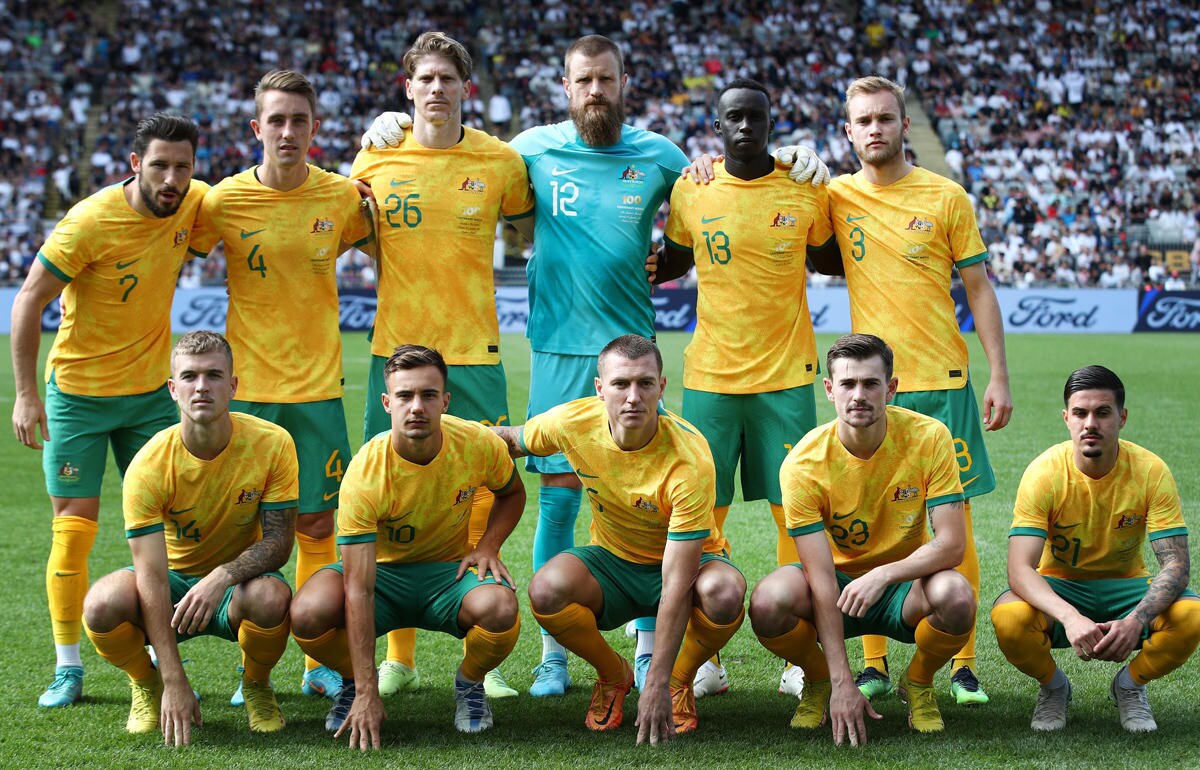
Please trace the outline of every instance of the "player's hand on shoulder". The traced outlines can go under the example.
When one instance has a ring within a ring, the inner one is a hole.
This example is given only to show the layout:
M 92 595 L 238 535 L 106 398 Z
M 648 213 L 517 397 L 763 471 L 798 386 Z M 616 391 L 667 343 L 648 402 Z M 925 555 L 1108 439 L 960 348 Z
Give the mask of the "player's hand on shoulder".
M 724 159 L 723 155 L 712 156 L 706 153 L 696 158 L 689 166 L 683 169 L 682 176 L 685 179 L 691 178 L 694 183 L 699 184 L 707 184 L 715 178 L 714 163 Z
M 834 687 L 829 704 L 829 714 L 831 721 L 831 727 L 835 745 L 840 746 L 847 740 L 855 747 L 865 745 L 867 740 L 867 730 L 864 715 L 877 720 L 882 718 L 854 684 L 852 680 L 848 680 L 844 687 Z
M 815 151 L 800 145 L 790 145 L 776 149 L 772 154 L 774 158 L 779 164 L 790 168 L 788 174 L 790 179 L 797 184 L 810 182 L 814 187 L 829 184 L 831 176 L 828 168 Z
M 164 683 L 159 717 L 160 727 L 166 745 L 182 746 L 190 743 L 192 725 L 203 726 L 199 704 L 185 675 L 180 681 L 168 684 Z
M 361 137 L 361 146 L 364 151 L 373 148 L 379 149 L 396 148 L 403 144 L 405 131 L 412 126 L 413 120 L 408 114 L 400 112 L 384 112 L 375 118 L 370 126 Z
M 12 418 L 14 433 L 18 441 L 32 449 L 39 450 L 43 448 L 43 444 L 38 438 L 39 429 L 42 440 L 50 440 L 48 429 L 48 421 L 43 401 L 36 393 L 23 396 L 18 395 L 14 403 Z
M 369 749 L 379 750 L 381 746 L 382 725 L 386 718 L 386 713 L 381 699 L 377 693 L 360 692 L 356 695 L 355 700 L 345 721 L 335 734 L 334 738 L 339 738 L 349 730 L 349 747 L 365 752 Z

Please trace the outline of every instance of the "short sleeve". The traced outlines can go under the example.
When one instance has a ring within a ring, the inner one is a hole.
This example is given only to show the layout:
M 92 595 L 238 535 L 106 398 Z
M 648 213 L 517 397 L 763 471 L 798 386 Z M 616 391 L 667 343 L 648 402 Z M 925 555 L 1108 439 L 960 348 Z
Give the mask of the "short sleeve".
M 260 507 L 263 510 L 281 510 L 297 506 L 299 494 L 298 481 L 298 465 L 297 454 L 292 437 L 280 428 L 272 462 L 266 482 Z
M 500 209 L 502 215 L 511 220 L 524 218 L 532 214 L 535 204 L 535 198 L 530 183 L 527 167 L 519 154 L 510 147 L 506 147 L 503 165 L 503 172 L 505 183 Z
M 829 193 L 826 185 L 822 185 L 816 188 L 814 204 L 815 210 L 814 218 L 809 230 L 806 241 L 809 246 L 820 246 L 828 242 L 834 233 L 830 217 L 829 200 Z
M 666 240 L 684 249 L 693 249 L 694 241 L 690 231 L 686 225 L 686 218 L 692 195 L 689 185 L 675 185 L 670 195 L 670 209 L 664 233 Z
M 960 186 L 955 185 L 947 203 L 948 208 L 947 219 L 949 226 L 950 249 L 956 266 L 963 267 L 984 261 L 988 255 L 979 230 L 974 210 L 966 193 Z
M 337 544 L 342 545 L 376 541 L 378 526 L 383 469 L 382 464 L 374 456 L 373 448 L 378 443 L 374 440 L 364 446 L 348 465 L 341 485 L 337 515 Z
M 947 427 L 938 421 L 930 426 L 924 454 L 926 473 L 926 507 L 931 508 L 948 503 L 962 501 L 964 497 L 957 460 L 955 455 L 953 439 Z
M 164 514 L 167 508 L 165 492 L 162 486 L 163 475 L 155 466 L 151 454 L 139 452 L 127 469 L 122 485 L 122 502 L 125 536 L 130 539 L 164 530 Z
M 522 448 L 528 453 L 537 456 L 549 456 L 565 449 L 562 433 L 562 421 L 564 417 L 563 405 L 530 418 L 522 428 L 519 440 Z

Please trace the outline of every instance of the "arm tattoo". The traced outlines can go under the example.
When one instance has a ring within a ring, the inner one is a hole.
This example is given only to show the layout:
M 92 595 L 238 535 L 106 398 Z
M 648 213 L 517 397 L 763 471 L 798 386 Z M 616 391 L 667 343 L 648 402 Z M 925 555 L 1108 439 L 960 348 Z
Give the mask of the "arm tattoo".
M 517 458 L 526 456 L 529 453 L 522 447 L 520 438 L 521 434 L 522 426 L 492 426 L 492 430 L 501 438 L 504 440 L 508 447 L 510 457 Z
M 1149 627 L 1150 622 L 1157 617 L 1176 601 L 1189 582 L 1190 562 L 1186 534 L 1157 539 L 1151 542 L 1151 547 L 1160 565 L 1160 571 L 1152 580 L 1143 599 L 1138 604 L 1133 613 L 1144 626 Z
M 222 566 L 227 572 L 235 585 L 273 570 L 280 569 L 287 561 L 292 551 L 295 527 L 296 508 L 289 509 L 262 511 L 262 539 L 245 549 L 238 557 Z

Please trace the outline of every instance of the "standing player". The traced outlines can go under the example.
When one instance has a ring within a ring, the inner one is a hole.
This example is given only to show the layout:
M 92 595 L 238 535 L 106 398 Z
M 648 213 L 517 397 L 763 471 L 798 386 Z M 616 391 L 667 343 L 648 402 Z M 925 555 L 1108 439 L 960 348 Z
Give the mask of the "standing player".
M 242 386 L 232 408 L 267 420 L 288 430 L 295 442 L 300 465 L 300 494 L 296 538 L 297 543 L 296 584 L 300 588 L 313 572 L 337 559 L 332 527 L 340 483 L 350 453 L 342 399 L 342 357 L 335 261 L 347 244 L 362 246 L 370 237 L 370 222 L 360 214 L 359 194 L 350 180 L 306 163 L 309 147 L 317 132 L 316 94 L 309 80 L 294 72 L 279 69 L 263 75 L 255 89 L 256 116 L 249 124 L 263 147 L 263 163 L 217 183 L 200 208 L 195 248 L 206 252 L 219 240 L 224 240 L 228 270 L 229 309 L 226 332 L 238 357 Z M 302 685 L 303 693 L 335 697 L 341 684 L 336 674 L 308 659 Z M 231 702 L 240 704 L 240 691 Z
M 766 150 L 772 126 L 770 94 L 759 82 L 737 78 L 719 94 L 714 128 L 724 144 L 724 162 L 715 163 L 715 178 L 709 186 L 679 185 L 673 190 L 663 256 L 647 260 L 656 284 L 683 275 L 695 264 L 699 281 L 696 332 L 685 353 L 683 416 L 705 435 L 713 452 L 717 485 L 715 520 L 721 530 L 733 498 L 735 472 L 740 459 L 743 496 L 748 501 L 767 498 L 777 529 L 777 565 L 795 561 L 795 546 L 785 530 L 778 470 L 790 447 L 817 424 L 812 384 L 818 369 L 816 344 L 806 296 L 806 253 L 835 263 L 840 259 L 829 222 L 828 196 L 824 186 L 795 186 Z M 723 665 L 705 663 L 695 684 L 696 697 L 723 692 L 729 688 Z
M 315 574 L 291 605 L 294 634 L 305 651 L 343 674 L 345 684 L 326 720 L 326 729 L 339 735 L 349 728 L 351 748 L 379 748 L 384 710 L 379 696 L 375 665 L 375 636 L 395 628 L 416 627 L 445 632 L 464 639 L 464 658 L 455 675 L 456 729 L 473 733 L 490 728 L 493 722 L 483 680 L 512 650 L 519 635 L 520 617 L 511 577 L 499 557 L 500 548 L 520 519 L 525 501 L 524 486 L 503 442 L 478 423 L 445 415 L 451 396 L 445 389 L 447 368 L 439 353 L 419 345 L 399 346 L 385 364 L 383 402 L 393 426 L 365 444 L 348 467 L 339 511 L 338 538 L 343 560 Z M 467 541 L 473 495 L 486 486 L 495 497 L 487 529 L 474 546 Z
M 1163 677 L 1185 663 L 1200 643 L 1200 600 L 1188 587 L 1190 565 L 1186 527 L 1174 478 L 1164 462 L 1146 449 L 1118 437 L 1127 419 L 1124 385 L 1115 373 L 1102 366 L 1087 366 L 1072 373 L 1065 384 L 1063 417 L 1072 438 L 1045 451 L 1028 466 L 1018 490 L 1009 542 L 1008 579 L 1011 588 L 998 598 L 991 615 L 1002 652 L 1015 667 L 1041 683 L 1031 725 L 1038 732 L 1064 729 L 1072 686 L 1051 655 L 1051 647 L 1071 647 L 1080 659 L 1124 662 L 1134 650 L 1141 649 L 1113 678 L 1110 688 L 1124 730 L 1145 733 L 1158 729 L 1146 696 L 1145 683 Z M 1161 568 L 1151 580 L 1141 556 L 1147 538 Z
M 449 414 L 491 426 L 509 423 L 506 377 L 500 357 L 492 257 L 497 222 L 501 214 L 531 238 L 533 201 L 525 166 L 517 152 L 496 138 L 462 125 L 462 101 L 469 90 L 473 61 L 463 45 L 438 31 L 419 36 L 403 59 L 407 94 L 416 106 L 411 138 L 396 149 L 363 150 L 355 160 L 351 176 L 367 183 L 380 206 L 381 220 L 378 225 L 380 274 L 378 306 L 372 337 L 364 427 L 364 442 L 390 426 L 381 402 L 384 363 L 397 345 L 408 340 L 439 350 L 448 364 L 448 391 L 453 393 Z M 387 659 L 379 666 L 380 692 L 385 695 L 418 687 L 414 656 L 415 629 L 403 629 L 389 633 Z M 486 528 L 492 500 L 486 489 L 479 489 L 473 502 L 469 542 L 476 544 Z M 486 678 L 490 697 L 516 696 L 496 669 Z
M 109 442 L 122 475 L 134 455 L 151 436 L 179 419 L 165 383 L 169 374 L 170 310 L 179 271 L 188 254 L 193 222 L 208 184 L 192 180 L 198 129 L 190 120 L 160 112 L 138 123 L 129 159 L 134 177 L 96 193 L 72 208 L 43 245 L 12 307 L 12 361 L 16 387 L 12 422 L 17 439 L 30 448 L 43 449 L 37 431 L 46 442 L 42 462 L 53 513 L 53 539 L 45 575 L 57 659 L 56 678 L 38 700 L 41 707 L 72 705 L 81 695 L 83 671 L 79 648 L 83 600 L 88 588 L 88 557 L 96 535 L 100 492 Z M 46 399 L 43 405 L 36 380 L 42 310 L 61 292 L 63 319 L 46 364 Z
M 133 699 L 126 729 L 133 734 L 160 729 L 167 744 L 189 744 L 192 723 L 200 724 L 200 709 L 179 657 L 178 642 L 201 634 L 238 642 L 243 654 L 243 692 L 252 732 L 275 732 L 285 725 L 269 681 L 270 673 L 287 646 L 290 589 L 279 571 L 291 554 L 298 491 L 296 453 L 292 439 L 283 429 L 247 414 L 230 414 L 229 405 L 238 387 L 230 346 L 218 333 L 197 330 L 184 335 L 172 350 L 170 392 L 180 408 L 180 423 L 155 435 L 132 460 L 122 489 L 125 527 L 134 566 L 104 576 L 88 593 L 84 613 L 88 634 L 100 655 L 129 675 Z M 155 665 L 145 647 L 148 642 L 158 653 Z
M 887 403 L 897 391 L 891 349 L 874 335 L 854 334 L 840 338 L 827 353 L 825 389 L 837 412 L 837 419 L 808 433 L 787 456 L 780 474 L 789 533 L 793 536 L 801 562 L 781 567 L 758 583 L 751 597 L 751 620 L 758 638 L 768 649 L 805 669 L 803 694 L 790 725 L 815 730 L 831 715 L 835 743 L 848 738 L 853 746 L 867 741 L 864 714 L 879 718 L 851 678 L 843 637 L 878 632 L 917 646 L 901 685 L 901 697 L 908 701 L 910 726 L 923 733 L 944 729 L 931 679 L 961 646 L 974 625 L 976 606 L 970 584 L 956 569 L 965 549 L 963 498 L 950 432 L 939 421 Z
M 565 550 L 536 572 L 529 588 L 532 609 L 541 626 L 596 668 L 597 679 L 584 724 L 591 730 L 615 730 L 623 720 L 623 702 L 635 679 L 630 665 L 609 646 L 598 630 L 615 628 L 634 618 L 656 614 L 662 641 L 646 676 L 639 700 L 638 741 L 655 743 L 698 728 L 692 682 L 701 664 L 719 651 L 738 629 L 744 617 L 745 580 L 724 553 L 724 542 L 712 516 L 715 488 L 712 458 L 705 440 L 689 424 L 658 408 L 666 384 L 659 349 L 645 337 L 627 334 L 608 343 L 599 354 L 594 397 L 575 400 L 533 417 L 523 427 L 494 429 L 507 441 L 512 456 L 544 456 L 561 451 L 586 485 L 592 509 L 591 545 Z

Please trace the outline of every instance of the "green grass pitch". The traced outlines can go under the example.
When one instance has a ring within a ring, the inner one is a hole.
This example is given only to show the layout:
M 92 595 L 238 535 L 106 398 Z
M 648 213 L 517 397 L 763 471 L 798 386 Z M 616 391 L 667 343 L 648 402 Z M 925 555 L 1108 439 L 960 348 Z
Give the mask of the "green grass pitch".
M 4 472 L 0 558 L 5 570 L 0 676 L 0 767 L 364 767 L 687 766 L 694 767 L 839 766 L 976 767 L 982 766 L 1099 767 L 1195 766 L 1200 755 L 1200 701 L 1194 682 L 1200 671 L 1196 660 L 1149 688 L 1160 730 L 1151 736 L 1129 736 L 1121 730 L 1106 694 L 1114 664 L 1085 664 L 1060 651 L 1056 656 L 1076 686 L 1068 729 L 1053 737 L 1033 734 L 1028 727 L 1036 686 L 1001 658 L 987 616 L 987 607 L 1004 586 L 1006 535 L 1017 484 L 1028 462 L 1050 444 L 1067 438 L 1060 416 L 1062 385 L 1070 369 L 1099 361 L 1115 369 L 1127 383 L 1129 419 L 1124 436 L 1161 454 L 1175 473 L 1188 519 L 1200 522 L 1200 476 L 1196 421 L 1200 374 L 1200 337 L 1182 335 L 1010 336 L 1008 348 L 1016 412 L 1009 427 L 987 436 L 999 490 L 973 503 L 983 574 L 983 606 L 979 623 L 980 676 L 993 701 L 970 711 L 951 704 L 945 671 L 937 683 L 947 731 L 939 736 L 916 736 L 906 728 L 904 706 L 892 696 L 875 704 L 884 719 L 871 724 L 868 747 L 835 749 L 826 730 L 811 736 L 787 728 L 795 701 L 776 693 L 781 664 L 760 646 L 746 624 L 723 653 L 733 687 L 729 694 L 700 701 L 700 731 L 661 748 L 635 747 L 636 694 L 627 701 L 627 723 L 614 734 L 592 735 L 582 725 L 593 677 L 589 666 L 572 657 L 573 688 L 565 698 L 536 700 L 525 694 L 540 653 L 540 640 L 522 593 L 523 635 L 502 671 L 523 695 L 494 703 L 495 728 L 479 736 L 463 736 L 453 730 L 452 676 L 462 651 L 458 640 L 425 632 L 418 637 L 418 666 L 423 682 L 420 692 L 386 700 L 385 749 L 375 756 L 356 757 L 322 731 L 327 702 L 298 694 L 303 657 L 293 644 L 275 672 L 276 689 L 289 726 L 277 736 L 250 735 L 243 710 L 227 705 L 236 680 L 237 649 L 220 640 L 198 639 L 181 647 L 193 685 L 202 693 L 203 727 L 186 750 L 165 749 L 159 736 L 129 736 L 122 731 L 130 700 L 125 676 L 99 658 L 85 639 L 83 653 L 87 675 L 83 701 L 69 709 L 39 711 L 34 702 L 52 675 L 54 660 L 44 590 L 49 512 L 38 456 L 9 439 L 0 443 Z M 766 503 L 734 503 L 727 527 L 734 558 L 752 585 L 773 567 L 774 535 Z M 102 498 L 101 529 L 90 562 L 92 580 L 130 562 L 122 534 L 118 477 L 111 463 Z M 352 444 L 359 443 L 367 361 L 365 335 L 345 335 L 346 404 Z M 506 335 L 502 343 L 514 424 L 523 421 L 528 382 L 528 345 L 521 336 Z M 507 562 L 522 587 L 531 579 L 529 557 L 536 516 L 536 479 L 525 478 L 530 494 L 525 517 L 504 550 Z M 679 410 L 684 334 L 666 334 L 661 340 L 667 362 L 667 406 Z M 0 398 L 9 414 L 13 395 L 7 338 L 1 338 Z M 986 381 L 986 361 L 974 335 L 968 335 L 978 394 Z M 911 651 L 892 643 L 893 669 L 905 666 Z M 632 657 L 632 642 L 616 631 L 610 636 L 619 651 Z M 820 398 L 819 417 L 832 419 L 832 406 Z M 585 541 L 588 515 L 582 514 L 576 540 Z M 857 665 L 861 646 L 850 642 L 852 663 Z M 823 351 L 833 337 L 818 339 Z

